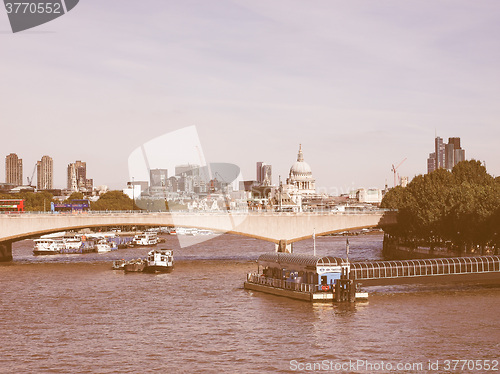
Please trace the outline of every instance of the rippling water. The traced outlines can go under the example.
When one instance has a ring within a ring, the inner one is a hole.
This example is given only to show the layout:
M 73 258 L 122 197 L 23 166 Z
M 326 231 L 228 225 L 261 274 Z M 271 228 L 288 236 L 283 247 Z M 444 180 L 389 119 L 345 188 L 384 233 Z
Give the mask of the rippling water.
M 342 372 L 388 372 L 380 369 L 381 362 L 394 364 L 394 372 L 464 372 L 468 370 L 444 370 L 444 360 L 498 360 L 500 344 L 499 314 L 500 310 L 500 288 L 493 286 L 454 285 L 416 286 L 371 288 L 369 302 L 350 304 L 314 304 L 243 290 L 242 285 L 247 272 L 256 270 L 255 261 L 259 254 L 275 249 L 273 245 L 258 240 L 230 235 L 224 235 L 182 250 L 173 236 L 163 246 L 175 249 L 175 270 L 167 274 L 126 273 L 111 270 L 112 259 L 144 257 L 148 248 L 129 249 L 101 254 L 32 256 L 33 241 L 16 242 L 13 250 L 14 262 L 0 265 L 0 330 L 0 373 L 262 373 L 311 372 L 315 365 L 318 372 L 328 372 L 325 366 L 366 359 L 365 365 L 375 365 L 368 369 L 360 365 Z M 380 235 L 350 237 L 350 256 L 354 259 L 380 259 L 383 239 Z M 344 255 L 344 238 L 317 238 L 317 254 Z M 312 253 L 312 241 L 296 243 L 294 251 L 298 253 Z M 421 364 L 414 369 L 396 370 L 396 363 Z M 429 370 L 429 360 L 433 363 L 439 360 L 439 371 Z

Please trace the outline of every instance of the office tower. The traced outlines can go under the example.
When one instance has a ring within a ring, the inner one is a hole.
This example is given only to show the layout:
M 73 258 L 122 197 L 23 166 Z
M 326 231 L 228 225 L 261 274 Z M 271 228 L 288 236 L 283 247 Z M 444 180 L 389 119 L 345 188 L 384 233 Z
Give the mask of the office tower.
M 37 189 L 42 190 L 53 189 L 53 160 L 51 157 L 44 155 L 41 160 L 37 162 Z
M 448 170 L 452 170 L 455 165 L 460 162 L 465 160 L 465 151 L 461 147 L 461 142 L 459 137 L 453 137 L 448 139 L 448 144 L 444 144 L 443 139 L 439 137 L 435 137 L 435 152 L 430 154 L 427 160 L 427 172 L 429 173 L 440 168 L 445 168 Z
M 85 192 L 93 189 L 93 179 L 87 179 L 86 174 L 86 162 L 77 161 L 68 165 L 67 182 L 67 188 L 73 191 L 78 192 Z
M 445 167 L 445 145 L 442 138 L 440 137 L 436 137 L 435 140 L 435 149 L 436 165 L 436 169 L 442 168 Z
M 453 168 L 454 164 L 455 157 L 454 156 L 454 144 L 450 144 L 450 143 L 445 145 L 445 167 L 447 170 L 451 170 Z
M 6 179 L 6 183 L 15 185 L 19 186 L 23 184 L 23 172 L 22 159 L 18 158 L 17 154 L 11 152 L 6 158 L 5 169 Z
M 436 160 L 435 153 L 430 153 L 428 158 L 427 161 L 427 173 L 432 173 L 435 169 L 436 171 Z
M 256 179 L 258 183 L 262 183 L 263 179 L 262 174 L 262 165 L 265 163 L 261 162 L 257 162 L 256 167 Z
M 446 146 L 446 169 L 452 170 L 454 166 L 460 162 L 465 160 L 465 150 L 462 149 L 460 143 L 460 138 L 455 137 L 453 138 L 449 138 L 448 144 Z
M 151 169 L 150 172 L 150 186 L 153 187 L 166 187 L 168 184 L 168 170 L 166 169 Z

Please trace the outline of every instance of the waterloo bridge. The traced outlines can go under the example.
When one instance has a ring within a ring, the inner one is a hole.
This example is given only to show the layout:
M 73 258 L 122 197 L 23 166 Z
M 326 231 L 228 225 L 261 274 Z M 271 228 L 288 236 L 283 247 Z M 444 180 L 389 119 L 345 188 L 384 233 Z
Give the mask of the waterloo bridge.
M 218 212 L 214 213 L 160 212 L 92 212 L 69 214 L 40 213 L 30 212 L 18 214 L 0 214 L 0 261 L 12 261 L 12 243 L 46 234 L 55 232 L 88 228 L 127 226 L 176 227 L 197 228 L 237 234 L 273 242 L 280 251 L 291 251 L 292 243 L 312 237 L 313 233 L 318 236 L 345 231 L 376 227 L 395 223 L 396 217 L 394 213 L 382 210 L 371 210 L 358 212 L 324 212 L 302 213 L 282 213 L 270 212 L 256 213 Z

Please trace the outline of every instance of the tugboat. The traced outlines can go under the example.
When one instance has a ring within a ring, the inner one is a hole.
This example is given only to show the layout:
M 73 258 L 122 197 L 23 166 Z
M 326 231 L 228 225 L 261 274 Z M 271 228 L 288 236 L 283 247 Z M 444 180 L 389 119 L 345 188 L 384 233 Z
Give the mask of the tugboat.
M 122 269 L 126 272 L 140 272 L 144 271 L 146 264 L 146 260 L 138 259 L 134 260 L 127 261 L 124 265 Z
M 150 251 L 146 260 L 145 259 L 146 265 L 143 271 L 149 273 L 164 272 L 168 272 L 172 270 L 173 266 L 173 250 L 160 249 L 156 249 Z

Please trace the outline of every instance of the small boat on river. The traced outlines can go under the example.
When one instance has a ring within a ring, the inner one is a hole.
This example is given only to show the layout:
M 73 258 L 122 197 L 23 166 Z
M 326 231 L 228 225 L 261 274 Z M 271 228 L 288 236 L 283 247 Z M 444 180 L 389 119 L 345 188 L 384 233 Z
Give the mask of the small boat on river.
M 101 239 L 96 245 L 96 249 L 97 253 L 102 253 L 107 252 L 118 249 L 117 245 L 113 242 L 109 242 L 105 239 Z
M 126 262 L 123 267 L 124 272 L 142 272 L 144 269 L 146 265 L 146 261 L 142 259 L 135 259 Z
M 173 250 L 161 249 L 156 249 L 149 252 L 146 261 L 146 267 L 144 268 L 144 272 L 152 273 L 161 272 L 168 272 L 172 270 L 173 266 Z
M 152 246 L 158 244 L 158 236 L 156 232 L 146 231 L 146 232 L 139 234 L 135 235 L 135 236 L 132 242 L 133 245 L 142 246 Z
M 127 261 L 126 262 L 123 258 L 122 260 L 117 260 L 113 261 L 112 268 L 114 270 L 124 270 L 124 265 L 125 265 Z
M 149 251 L 147 259 L 135 259 L 127 261 L 123 260 L 114 260 L 112 267 L 115 270 L 123 270 L 126 272 L 144 272 L 149 273 L 170 272 L 173 268 L 173 250 L 167 249 L 157 249 Z
M 34 239 L 35 245 L 33 251 L 33 255 L 43 255 L 58 254 L 62 252 L 66 247 L 65 241 L 63 239 L 53 238 L 55 239 L 47 238 Z

